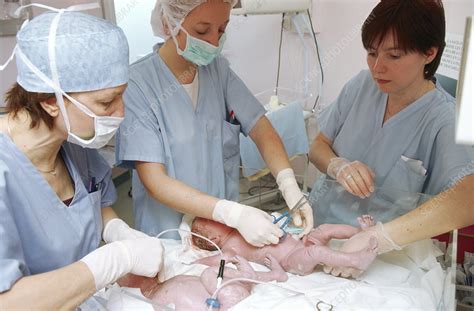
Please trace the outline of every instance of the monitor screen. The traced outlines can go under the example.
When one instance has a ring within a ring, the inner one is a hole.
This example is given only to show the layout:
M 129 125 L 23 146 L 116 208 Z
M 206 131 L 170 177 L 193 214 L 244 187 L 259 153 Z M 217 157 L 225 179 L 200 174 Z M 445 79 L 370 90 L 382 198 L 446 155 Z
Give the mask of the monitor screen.
M 456 100 L 457 104 L 456 109 L 456 142 L 459 144 L 474 145 L 474 64 L 474 41 L 473 16 L 467 18 L 464 39 L 464 45 L 457 90 L 456 95 Z

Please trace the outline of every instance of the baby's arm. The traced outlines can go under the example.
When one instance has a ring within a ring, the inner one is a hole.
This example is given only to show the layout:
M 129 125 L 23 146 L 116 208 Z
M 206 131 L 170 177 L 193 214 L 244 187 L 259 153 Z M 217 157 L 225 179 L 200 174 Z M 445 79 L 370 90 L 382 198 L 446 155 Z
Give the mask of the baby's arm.
M 233 251 L 228 251 L 223 254 L 223 257 L 219 254 L 199 259 L 192 263 L 206 265 L 210 267 L 215 266 L 219 266 L 221 258 L 227 261 L 236 256 L 236 253 Z

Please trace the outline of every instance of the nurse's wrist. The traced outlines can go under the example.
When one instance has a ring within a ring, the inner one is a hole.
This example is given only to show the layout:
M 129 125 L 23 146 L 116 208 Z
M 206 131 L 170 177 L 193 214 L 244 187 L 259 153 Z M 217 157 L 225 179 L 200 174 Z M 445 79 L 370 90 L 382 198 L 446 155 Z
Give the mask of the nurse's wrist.
M 104 228 L 103 233 L 103 240 L 107 243 L 129 239 L 135 239 L 139 238 L 148 237 L 146 234 L 137 230 L 133 229 L 127 224 L 119 218 L 114 218 L 107 222 Z
M 327 168 L 327 175 L 334 179 L 337 179 L 337 176 L 339 172 L 340 172 L 342 168 L 350 163 L 350 161 L 342 157 L 333 157 L 332 159 L 331 157 L 329 164 Z
M 378 254 L 380 254 L 388 252 L 394 250 L 401 250 L 402 248 L 392 239 L 390 234 L 389 233 L 385 228 L 385 227 L 381 222 L 377 222 L 376 226 L 370 227 L 366 230 L 374 232 L 377 239 L 378 245 Z
M 108 244 L 101 247 L 90 253 L 81 259 L 80 262 L 85 263 L 93 275 L 96 288 L 97 291 L 114 282 L 131 271 L 133 266 L 131 256 L 125 245 L 119 241 L 114 243 Z
M 243 205 L 236 202 L 225 200 L 219 200 L 216 204 L 213 211 L 212 219 L 216 221 L 224 224 L 231 227 L 236 228 L 238 225 L 239 220 L 243 210 Z
M 293 171 L 290 167 L 281 171 L 280 172 L 277 177 L 277 183 L 282 194 L 282 195 L 286 202 L 290 210 L 294 208 L 301 200 L 304 195 L 303 194 L 297 182 Z

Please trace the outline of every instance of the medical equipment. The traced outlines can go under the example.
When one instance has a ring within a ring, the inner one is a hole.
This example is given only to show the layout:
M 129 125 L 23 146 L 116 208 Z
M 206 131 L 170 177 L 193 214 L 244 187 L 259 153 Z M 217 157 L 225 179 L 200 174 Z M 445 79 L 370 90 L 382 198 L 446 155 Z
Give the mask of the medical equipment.
M 300 12 L 305 11 L 309 9 L 311 5 L 311 0 L 274 0 L 270 1 L 254 0 L 240 0 L 232 10 L 230 14 L 236 15 L 259 14 L 275 14 L 287 12 Z
M 460 144 L 473 145 L 474 143 L 474 127 L 471 120 L 474 113 L 474 89 L 473 91 L 474 78 L 474 16 L 467 17 L 464 39 L 464 46 L 456 95 L 457 100 L 456 113 L 456 142 Z
M 280 224 L 280 228 L 284 233 L 280 240 L 284 239 L 286 237 L 287 233 L 285 230 L 292 218 L 289 213 L 289 211 L 287 211 L 278 217 L 274 215 L 272 215 L 273 219 L 274 219 L 273 223 L 276 224 L 283 220 L 284 221 Z
M 305 41 L 304 34 L 308 32 L 312 34 L 316 48 L 317 56 L 321 78 L 319 81 L 319 93 L 314 102 L 312 109 L 312 113 L 316 112 L 317 105 L 321 97 L 322 87 L 324 80 L 324 74 L 320 56 L 319 47 L 310 14 L 311 8 L 311 0 L 291 0 L 293 1 L 281 0 L 264 1 L 258 0 L 240 0 L 230 12 L 234 15 L 252 15 L 275 14 L 282 14 L 282 23 L 280 37 L 279 54 L 277 76 L 277 80 L 275 90 L 276 95 L 278 95 L 280 72 L 281 52 L 283 33 L 283 28 L 288 29 L 290 28 L 297 33 L 304 49 L 304 76 L 302 80 L 303 84 L 302 86 L 306 97 L 309 98 L 313 96 L 309 91 L 309 85 L 314 77 L 310 77 L 309 52 L 309 47 Z
M 217 279 L 217 288 L 220 288 L 224 275 L 225 260 L 223 259 L 221 259 L 220 262 L 218 274 Z
M 282 215 L 278 216 L 272 214 L 273 219 L 273 223 L 275 224 L 279 224 L 280 225 L 280 229 L 284 232 L 284 235 L 279 239 L 281 240 L 285 238 L 288 233 L 293 234 L 297 234 L 301 233 L 304 229 L 303 228 L 295 227 L 290 227 L 289 225 L 293 218 L 292 215 L 293 214 L 297 211 L 305 204 L 308 202 L 305 194 L 295 205 L 291 210 L 287 211 L 285 211 Z

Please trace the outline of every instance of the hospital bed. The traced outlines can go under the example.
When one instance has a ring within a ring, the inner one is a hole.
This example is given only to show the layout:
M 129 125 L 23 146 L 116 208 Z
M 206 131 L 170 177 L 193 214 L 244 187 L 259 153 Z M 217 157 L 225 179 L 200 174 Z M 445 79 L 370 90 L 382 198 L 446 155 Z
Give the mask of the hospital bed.
M 457 230 L 450 233 L 449 246 L 434 240 L 424 240 L 409 245 L 400 250 L 378 256 L 368 270 L 357 279 L 348 279 L 332 276 L 318 270 L 307 276 L 298 276 L 290 274 L 287 283 L 270 283 L 263 285 L 255 285 L 250 296 L 235 306 L 232 310 L 332 310 L 383 310 L 455 310 L 455 274 L 457 246 Z M 204 254 L 196 255 L 178 241 L 165 239 L 165 268 L 159 278 L 163 281 L 177 275 L 192 275 L 199 276 L 206 267 L 201 265 L 189 263 Z M 153 310 L 152 306 L 145 302 L 139 290 L 115 286 L 107 290 L 97 294 L 96 298 L 110 310 Z M 398 204 L 414 204 L 404 208 L 408 209 L 416 207 L 427 199 L 420 195 L 401 194 Z M 369 211 L 376 214 L 375 205 L 356 204 L 358 199 L 354 198 L 354 202 L 347 202 L 353 211 L 357 205 L 361 212 Z M 255 270 L 266 271 L 266 268 L 257 264 L 252 264 Z M 343 241 L 331 241 L 332 247 L 337 248 Z M 337 186 L 329 184 L 326 189 Z M 319 204 L 313 200 L 312 204 Z M 215 254 L 210 252 L 204 255 Z M 396 217 L 395 213 L 390 217 Z
M 367 271 L 357 280 L 336 277 L 317 271 L 307 276 L 298 276 L 289 274 L 289 280 L 284 283 L 271 283 L 263 285 L 255 285 L 251 295 L 235 306 L 232 310 L 331 310 L 362 310 L 454 310 L 454 282 L 449 265 L 455 247 L 450 247 L 447 256 L 429 239 L 405 247 L 402 251 L 380 255 Z M 81 310 L 153 310 L 153 306 L 145 301 L 138 289 L 121 288 L 117 285 L 100 292 L 86 305 L 81 306 Z M 170 278 L 175 275 L 182 274 L 199 276 L 206 267 L 198 264 L 190 265 L 181 262 L 182 252 L 180 241 L 172 240 L 165 240 L 165 278 Z M 435 258 L 439 256 L 448 258 L 447 263 L 443 260 L 441 264 Z M 255 270 L 265 271 L 265 267 L 253 264 Z

